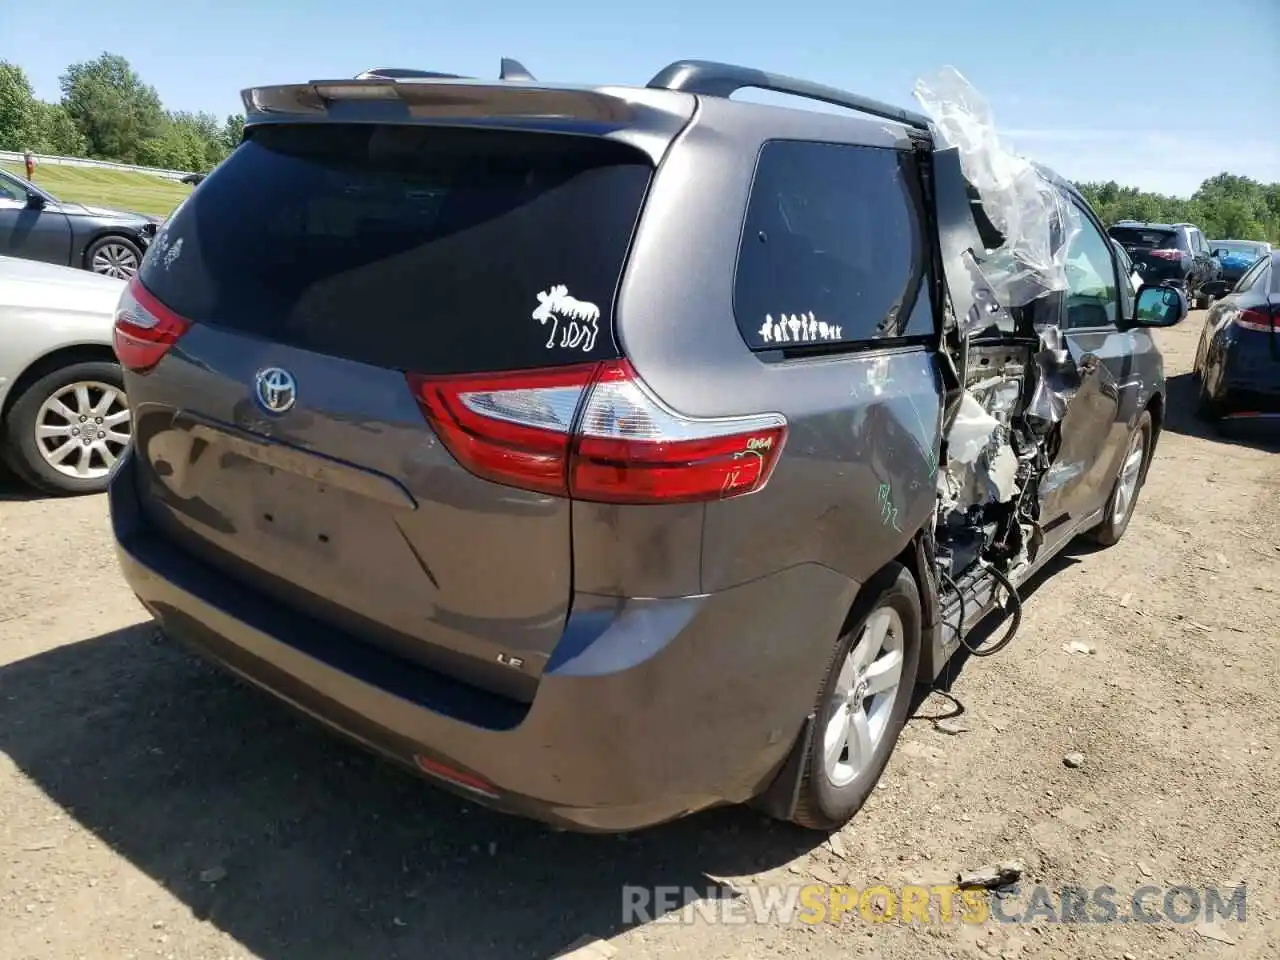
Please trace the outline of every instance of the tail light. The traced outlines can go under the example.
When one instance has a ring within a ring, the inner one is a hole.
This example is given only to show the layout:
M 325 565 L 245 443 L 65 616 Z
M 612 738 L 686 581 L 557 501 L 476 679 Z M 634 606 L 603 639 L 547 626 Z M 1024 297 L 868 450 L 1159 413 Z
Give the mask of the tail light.
M 1235 325 L 1241 328 L 1261 332 L 1271 333 L 1276 330 L 1275 317 L 1265 309 L 1249 308 L 1241 311 L 1234 319 Z
M 123 367 L 135 373 L 145 373 L 155 367 L 167 352 L 190 327 L 190 322 L 167 308 L 145 289 L 135 274 L 126 288 L 117 306 L 114 322 L 113 346 L 115 354 Z
M 473 376 L 427 377 L 411 374 L 407 377 L 428 421 L 451 454 L 469 471 L 486 479 L 516 487 L 588 501 L 636 504 L 690 502 L 723 499 L 752 493 L 766 485 L 786 439 L 786 419 L 777 413 L 714 419 L 690 419 L 671 410 L 654 395 L 625 360 L 535 371 Z
M 1182 255 L 1180 251 L 1176 249 L 1153 249 L 1148 252 L 1150 255 L 1161 259 L 1173 261 L 1179 261 Z

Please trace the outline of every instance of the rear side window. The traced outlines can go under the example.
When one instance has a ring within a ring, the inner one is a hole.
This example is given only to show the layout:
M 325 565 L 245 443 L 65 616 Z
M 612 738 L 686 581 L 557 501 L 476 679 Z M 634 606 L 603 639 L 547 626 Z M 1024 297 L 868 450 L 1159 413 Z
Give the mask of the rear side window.
M 1238 294 L 1258 289 L 1263 291 L 1267 290 L 1267 277 L 1270 267 L 1270 263 L 1264 259 L 1254 264 L 1240 279 L 1232 292 Z
M 612 327 L 612 304 L 652 169 L 640 153 L 598 137 L 386 124 L 311 124 L 260 126 L 188 199 L 161 232 L 142 265 L 141 280 L 163 303 L 197 323 L 229 329 L 316 352 L 421 373 L 459 373 L 525 368 L 617 356 Z
M 761 151 L 751 191 L 735 276 L 734 312 L 742 336 L 754 350 L 859 343 L 932 333 L 933 315 L 926 276 L 927 248 L 923 238 L 923 205 L 915 156 L 890 149 L 798 141 L 769 141 Z
M 1125 227 L 1113 227 L 1108 231 L 1111 237 L 1128 247 L 1140 249 L 1178 248 L 1178 243 L 1176 232 L 1159 230 Z

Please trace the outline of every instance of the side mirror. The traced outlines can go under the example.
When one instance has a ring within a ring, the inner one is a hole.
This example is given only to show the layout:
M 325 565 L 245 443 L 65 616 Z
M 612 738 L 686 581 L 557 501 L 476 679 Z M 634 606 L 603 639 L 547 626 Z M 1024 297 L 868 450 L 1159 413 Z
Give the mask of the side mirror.
M 42 209 L 46 203 L 44 196 L 34 192 L 28 192 L 27 197 L 26 206 L 30 209 Z
M 1136 296 L 1133 317 L 1125 327 L 1163 328 L 1173 326 L 1185 319 L 1188 313 L 1188 301 L 1179 288 L 1168 286 L 1143 286 Z

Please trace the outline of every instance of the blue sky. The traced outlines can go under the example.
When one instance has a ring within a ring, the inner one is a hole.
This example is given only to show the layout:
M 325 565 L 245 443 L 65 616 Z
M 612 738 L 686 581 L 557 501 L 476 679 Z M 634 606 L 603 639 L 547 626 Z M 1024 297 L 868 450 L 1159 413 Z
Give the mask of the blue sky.
M 495 76 L 501 55 L 519 58 L 540 80 L 643 83 L 665 63 L 680 58 L 720 59 L 810 78 L 909 106 L 916 76 L 954 65 L 989 99 L 1003 137 L 1011 146 L 1074 179 L 1110 179 L 1167 193 L 1188 194 L 1205 178 L 1223 170 L 1280 182 L 1280 0 L 1168 0 L 1138 5 L 1112 0 L 861 0 L 766 4 L 744 0 L 651 0 L 641 6 L 567 0 L 491 0 L 471 8 L 422 0 L 218 0 L 190 0 L 174 6 L 68 0 L 0 0 L 0 57 L 22 65 L 42 99 L 58 98 L 58 77 L 67 64 L 109 51 L 125 55 L 170 109 L 239 112 L 238 90 L 251 84 L 349 76 L 373 66 L 412 66 L 485 77 Z

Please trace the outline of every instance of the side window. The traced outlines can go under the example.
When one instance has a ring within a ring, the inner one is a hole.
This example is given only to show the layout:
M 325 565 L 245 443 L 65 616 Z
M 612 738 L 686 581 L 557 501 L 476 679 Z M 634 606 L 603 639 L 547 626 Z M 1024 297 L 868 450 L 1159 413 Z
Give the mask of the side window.
M 6 177 L 0 175 L 0 200 L 9 200 L 15 202 L 21 202 L 25 201 L 25 191 L 20 191 L 17 184 L 11 181 Z
M 751 190 L 736 268 L 733 307 L 740 333 L 752 349 L 862 342 L 931 334 L 934 322 L 926 274 L 927 257 L 917 163 L 913 155 L 892 149 L 779 140 L 766 143 L 761 151 Z
M 1232 292 L 1237 294 L 1254 289 L 1268 272 L 1270 265 L 1269 258 L 1264 258 L 1255 263 L 1240 279 Z
M 1065 328 L 1073 329 L 1114 326 L 1119 316 L 1116 272 L 1110 242 L 1081 210 L 1079 216 L 1081 229 L 1072 240 L 1068 252 L 1066 268 L 1068 287 L 1065 296 Z

